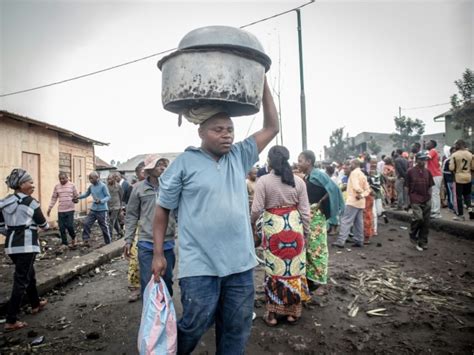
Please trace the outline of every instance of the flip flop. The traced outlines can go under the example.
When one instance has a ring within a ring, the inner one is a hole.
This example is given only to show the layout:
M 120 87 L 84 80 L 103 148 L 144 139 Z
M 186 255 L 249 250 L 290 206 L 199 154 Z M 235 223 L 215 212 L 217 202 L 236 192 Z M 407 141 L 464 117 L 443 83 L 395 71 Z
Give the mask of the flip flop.
M 4 330 L 5 333 L 12 332 L 26 327 L 29 325 L 25 322 L 17 321 L 11 327 L 7 327 L 7 325 L 5 325 Z
M 278 322 L 276 318 L 274 318 L 271 320 L 269 319 L 269 315 L 268 313 L 263 316 L 263 319 L 267 326 L 272 327 L 276 327 L 274 326 L 278 325 Z M 273 320 L 276 322 L 274 323 L 270 322 Z
M 31 313 L 32 314 L 34 315 L 38 313 L 44 309 L 48 303 L 49 302 L 45 299 L 41 299 L 43 300 L 40 300 L 38 307 L 34 308 L 32 308 Z
M 290 321 L 288 316 L 286 319 L 287 323 L 291 325 L 295 325 L 299 322 L 299 318 L 291 317 L 295 320 Z

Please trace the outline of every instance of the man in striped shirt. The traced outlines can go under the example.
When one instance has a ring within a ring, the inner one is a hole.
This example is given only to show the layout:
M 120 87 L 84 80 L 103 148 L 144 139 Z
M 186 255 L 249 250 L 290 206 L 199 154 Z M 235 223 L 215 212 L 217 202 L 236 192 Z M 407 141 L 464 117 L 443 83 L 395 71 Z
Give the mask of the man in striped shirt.
M 72 239 L 71 243 L 71 247 L 75 247 L 76 243 L 75 236 L 76 238 L 74 227 L 74 216 L 75 208 L 73 200 L 79 196 L 75 186 L 69 179 L 67 173 L 61 172 L 59 175 L 59 183 L 54 188 L 49 207 L 47 211 L 47 215 L 49 218 L 52 209 L 58 200 L 58 221 L 62 243 L 66 247 L 68 244 L 66 229 Z

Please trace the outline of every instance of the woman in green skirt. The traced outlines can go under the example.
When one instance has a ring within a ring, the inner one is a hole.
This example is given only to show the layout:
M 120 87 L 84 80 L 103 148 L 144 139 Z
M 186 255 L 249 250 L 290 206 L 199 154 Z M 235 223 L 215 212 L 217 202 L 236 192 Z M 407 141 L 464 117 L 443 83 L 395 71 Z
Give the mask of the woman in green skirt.
M 304 151 L 299 155 L 298 162 L 299 171 L 304 174 L 312 214 L 310 222 L 310 231 L 307 242 L 306 274 L 309 288 L 317 294 L 323 294 L 325 289 L 319 286 L 327 284 L 328 270 L 327 222 L 330 218 L 334 219 L 341 214 L 344 208 L 344 203 L 342 194 L 339 188 L 323 170 L 314 168 L 315 156 L 312 151 Z

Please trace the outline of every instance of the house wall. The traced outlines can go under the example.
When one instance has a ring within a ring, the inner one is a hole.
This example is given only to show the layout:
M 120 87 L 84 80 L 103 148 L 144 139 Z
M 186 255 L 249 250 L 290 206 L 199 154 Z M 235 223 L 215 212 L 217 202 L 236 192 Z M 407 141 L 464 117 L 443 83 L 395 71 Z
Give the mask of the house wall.
M 76 186 L 79 193 L 85 192 L 89 184 L 88 176 L 94 169 L 94 148 L 93 144 L 80 141 L 76 139 L 59 135 L 59 160 L 57 170 L 67 172 L 70 177 L 70 179 Z M 88 200 L 81 200 L 76 206 L 76 212 L 83 213 L 87 213 L 87 206 L 93 201 L 89 198 Z
M 42 209 L 45 214 L 47 209 L 54 186 L 57 182 L 59 158 L 58 133 L 44 128 L 10 119 L 6 117 L 0 117 L 0 132 L 2 132 L 0 142 L 0 176 L 1 180 L 0 187 L 0 196 L 3 197 L 11 192 L 3 182 L 4 178 L 9 175 L 13 168 L 23 167 L 23 153 L 37 154 L 39 159 L 39 181 L 35 181 L 37 193 Z M 52 219 L 56 219 L 56 212 L 53 210 Z

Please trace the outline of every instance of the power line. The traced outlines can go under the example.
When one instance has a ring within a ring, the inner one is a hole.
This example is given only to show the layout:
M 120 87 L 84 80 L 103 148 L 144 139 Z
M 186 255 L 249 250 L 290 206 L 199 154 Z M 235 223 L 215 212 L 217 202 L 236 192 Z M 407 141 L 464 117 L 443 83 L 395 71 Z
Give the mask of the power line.
M 447 105 L 451 103 L 449 102 L 446 103 L 434 104 L 435 105 L 423 106 L 418 107 L 404 108 L 403 107 L 400 109 L 405 110 L 412 110 L 421 109 L 430 108 L 434 107 Z
M 176 48 L 171 48 L 173 49 L 169 49 L 143 57 L 126 62 L 95 71 L 70 78 L 34 87 L 27 89 L 21 90 L 0 95 L 0 97 L 5 97 L 20 94 L 37 90 L 57 85 L 76 80 L 91 76 L 119 68 L 125 66 L 149 59 L 176 50 Z M 306 6 L 311 4 L 316 0 L 309 0 L 311 1 L 302 5 L 280 13 L 264 18 L 239 27 L 242 29 L 274 18 L 278 17 Z
M 140 58 L 120 64 L 109 67 L 99 70 L 60 81 L 54 82 L 47 84 L 31 88 L 9 93 L 0 95 L 0 97 L 5 97 L 28 92 L 48 87 L 65 83 L 101 73 L 122 67 L 131 64 L 164 54 L 172 51 L 176 49 L 170 49 L 157 53 L 153 54 Z
M 259 23 L 262 22 L 275 18 L 302 8 L 313 3 L 314 3 L 315 0 L 310 0 L 309 2 L 302 5 L 298 7 L 293 8 L 289 10 L 276 14 L 266 18 L 264 18 L 240 27 L 241 28 L 245 28 Z

